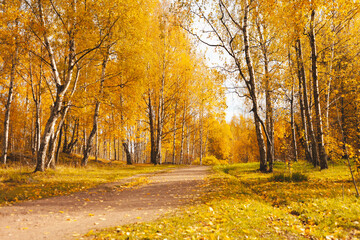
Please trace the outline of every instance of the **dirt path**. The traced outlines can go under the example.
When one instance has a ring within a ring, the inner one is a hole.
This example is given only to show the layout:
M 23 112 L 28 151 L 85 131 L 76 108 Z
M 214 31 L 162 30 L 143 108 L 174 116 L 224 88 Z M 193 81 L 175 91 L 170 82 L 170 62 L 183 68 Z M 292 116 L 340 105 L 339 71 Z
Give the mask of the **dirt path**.
M 0 207 L 0 239 L 3 240 L 29 239 L 33 240 L 38 239 L 67 239 L 78 238 L 92 229 L 97 229 L 137 222 L 146 221 L 150 221 L 157 218 L 161 215 L 174 209 L 179 206 L 190 203 L 194 200 L 199 193 L 200 189 L 199 187 L 208 173 L 208 167 L 195 167 L 179 168 L 166 173 L 156 174 L 149 177 L 150 183 L 136 188 L 124 190 L 113 184 L 70 195 L 20 203 L 13 206 L 5 207 Z

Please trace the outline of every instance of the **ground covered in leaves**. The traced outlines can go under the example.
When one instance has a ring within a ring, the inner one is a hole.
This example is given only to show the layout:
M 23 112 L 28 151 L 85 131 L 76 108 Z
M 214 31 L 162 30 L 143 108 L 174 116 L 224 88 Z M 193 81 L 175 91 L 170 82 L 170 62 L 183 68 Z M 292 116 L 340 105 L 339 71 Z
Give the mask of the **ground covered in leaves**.
M 33 173 L 34 168 L 27 166 L 16 166 L 5 168 L 0 168 L 0 205 L 6 205 L 25 200 L 33 200 L 56 196 L 62 196 L 92 188 L 105 183 L 116 182 L 122 179 L 138 174 L 149 173 L 174 167 L 170 165 L 161 165 L 155 166 L 147 164 L 132 165 L 128 166 L 121 162 L 100 162 L 90 161 L 88 167 L 74 167 L 66 165 L 59 165 L 56 170 L 49 169 L 45 172 L 41 172 Z
M 257 172 L 258 164 L 253 163 L 214 167 L 214 173 L 203 187 L 204 191 L 200 204 L 196 204 L 178 211 L 161 219 L 152 222 L 133 224 L 106 229 L 100 232 L 91 232 L 86 236 L 91 239 L 248 239 L 360 239 L 360 200 L 355 195 L 348 169 L 343 164 L 331 165 L 328 170 L 322 171 L 317 170 L 306 163 L 300 162 L 290 166 L 283 163 L 276 163 L 274 174 L 265 174 Z
M 203 185 L 205 179 L 209 173 L 209 167 L 189 166 L 158 171 L 154 173 L 138 175 L 115 182 L 103 184 L 94 188 L 67 195 L 15 203 L 10 206 L 0 206 L 0 239 L 22 240 L 27 239 L 77 239 L 91 230 L 102 229 L 118 225 L 123 225 L 143 221 L 153 221 L 166 213 L 172 212 L 178 207 L 192 203 L 202 194 L 198 185 Z M 160 169 L 157 167 L 148 167 L 146 168 Z M 83 185 L 86 189 L 86 181 Z

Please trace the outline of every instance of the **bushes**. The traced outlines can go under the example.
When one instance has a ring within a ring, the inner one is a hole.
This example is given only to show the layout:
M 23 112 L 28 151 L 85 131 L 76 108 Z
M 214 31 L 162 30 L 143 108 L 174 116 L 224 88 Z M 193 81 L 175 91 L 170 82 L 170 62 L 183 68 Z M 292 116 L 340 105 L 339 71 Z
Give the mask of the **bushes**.
M 227 166 L 223 166 L 221 169 L 221 171 L 227 174 L 229 174 L 230 171 L 238 169 L 237 168 L 237 166 L 231 165 L 225 165 Z
M 308 176 L 304 174 L 299 172 L 296 172 L 289 175 L 283 173 L 273 174 L 275 175 L 271 178 L 270 179 L 271 181 L 280 182 L 299 182 L 308 181 Z
M 202 165 L 208 166 L 211 165 L 216 165 L 227 164 L 227 161 L 225 160 L 220 160 L 218 159 L 214 156 L 207 156 L 202 158 Z M 194 166 L 195 165 L 199 165 L 200 163 L 200 159 L 198 158 L 193 161 Z

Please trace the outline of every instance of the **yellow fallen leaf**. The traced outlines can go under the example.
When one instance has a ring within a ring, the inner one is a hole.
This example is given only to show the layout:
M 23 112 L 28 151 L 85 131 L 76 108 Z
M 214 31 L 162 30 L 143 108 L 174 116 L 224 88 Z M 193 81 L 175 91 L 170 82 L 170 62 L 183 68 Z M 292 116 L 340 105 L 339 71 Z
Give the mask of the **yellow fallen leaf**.
M 89 212 L 89 216 L 94 216 L 94 214 L 90 213 Z
M 141 219 L 141 217 L 137 217 L 137 219 Z
M 63 214 L 65 212 L 63 211 L 59 211 L 59 213 Z

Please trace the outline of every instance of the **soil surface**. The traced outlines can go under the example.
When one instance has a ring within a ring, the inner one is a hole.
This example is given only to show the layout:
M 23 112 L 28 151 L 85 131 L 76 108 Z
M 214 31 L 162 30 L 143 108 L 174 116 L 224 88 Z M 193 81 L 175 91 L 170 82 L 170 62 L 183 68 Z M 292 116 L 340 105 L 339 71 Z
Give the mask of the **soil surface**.
M 19 203 L 12 206 L 0 207 L 0 239 L 5 240 L 29 239 L 33 240 L 40 239 L 78 239 L 89 231 L 109 227 L 138 222 L 150 221 L 158 218 L 165 213 L 175 210 L 178 207 L 186 204 L 190 204 L 200 194 L 202 182 L 209 172 L 209 168 L 198 166 L 190 166 L 192 167 L 179 168 L 166 172 L 145 176 L 150 181 L 146 184 L 137 186 L 130 188 L 123 188 L 122 186 L 130 181 L 137 181 L 134 177 L 117 183 L 107 184 L 82 192 L 69 195 Z

